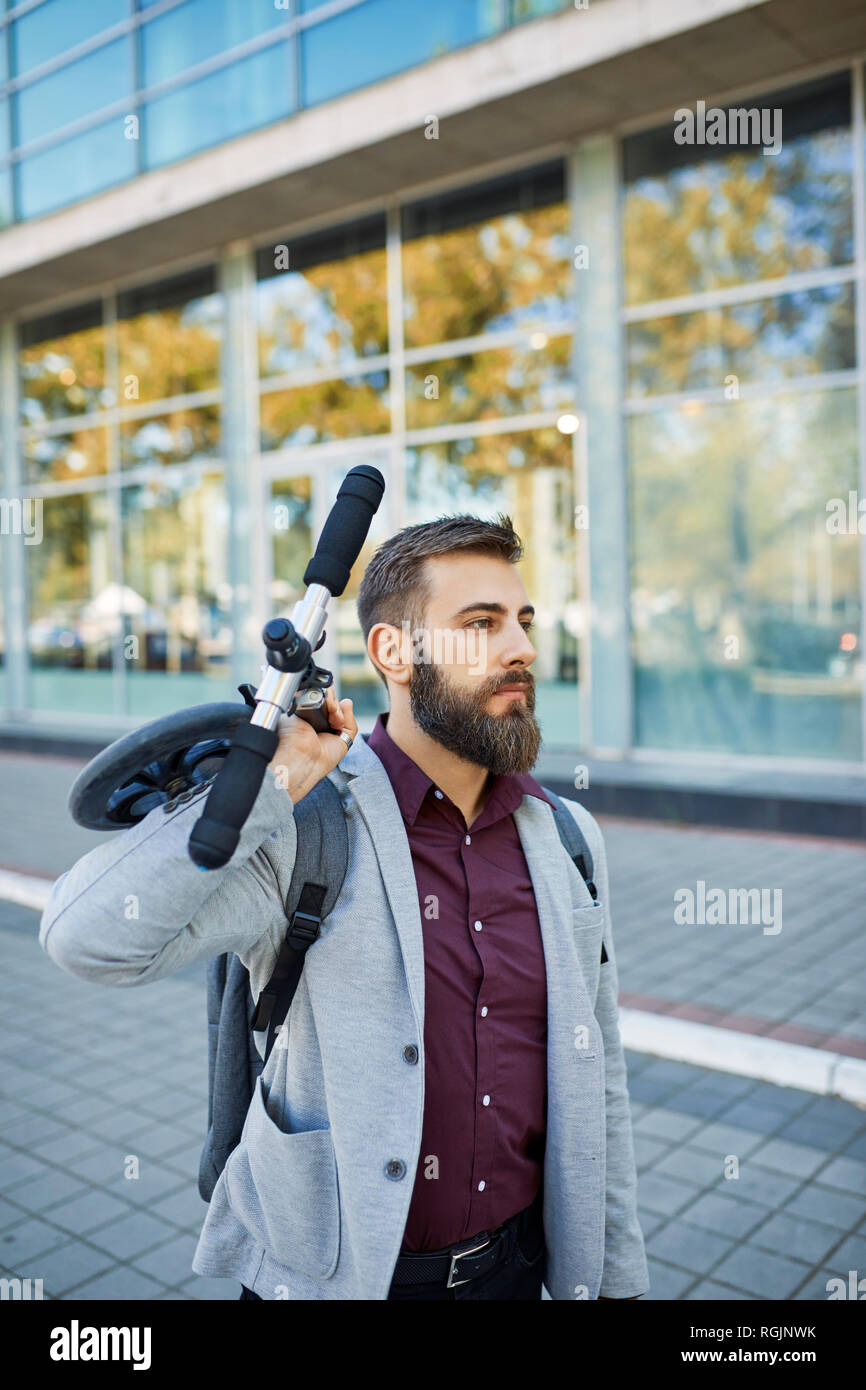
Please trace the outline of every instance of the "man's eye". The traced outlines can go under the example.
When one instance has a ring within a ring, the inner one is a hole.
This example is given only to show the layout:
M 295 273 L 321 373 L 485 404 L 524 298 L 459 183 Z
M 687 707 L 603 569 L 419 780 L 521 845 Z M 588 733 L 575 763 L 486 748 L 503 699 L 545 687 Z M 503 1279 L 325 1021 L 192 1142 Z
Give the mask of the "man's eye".
M 525 632 L 529 633 L 534 630 L 534 623 L 531 619 L 521 624 Z
M 468 625 L 469 627 L 475 626 L 479 624 L 489 624 L 491 620 L 485 617 L 484 618 L 480 618 L 470 621 Z

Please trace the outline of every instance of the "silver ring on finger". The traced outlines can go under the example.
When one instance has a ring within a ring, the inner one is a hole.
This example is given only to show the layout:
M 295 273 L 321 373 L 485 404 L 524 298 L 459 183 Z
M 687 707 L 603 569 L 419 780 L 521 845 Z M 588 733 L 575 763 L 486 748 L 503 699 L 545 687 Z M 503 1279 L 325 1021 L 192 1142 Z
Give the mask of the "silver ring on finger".
M 354 736 L 345 730 L 339 732 L 339 738 L 345 742 L 347 749 L 351 748 L 354 740 Z

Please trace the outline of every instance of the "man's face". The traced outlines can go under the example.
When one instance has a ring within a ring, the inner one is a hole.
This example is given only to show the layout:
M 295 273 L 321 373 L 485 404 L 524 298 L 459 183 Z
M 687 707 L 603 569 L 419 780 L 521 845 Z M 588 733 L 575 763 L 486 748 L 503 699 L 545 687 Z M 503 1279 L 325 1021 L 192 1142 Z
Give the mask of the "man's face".
M 536 683 L 529 668 L 537 655 L 528 634 L 534 612 L 515 566 L 492 555 L 455 553 L 426 560 L 426 574 L 430 592 L 423 619 L 424 643 L 416 642 L 409 692 L 413 717 L 421 729 L 450 751 L 497 774 L 528 772 L 535 764 L 542 737 L 534 715 Z

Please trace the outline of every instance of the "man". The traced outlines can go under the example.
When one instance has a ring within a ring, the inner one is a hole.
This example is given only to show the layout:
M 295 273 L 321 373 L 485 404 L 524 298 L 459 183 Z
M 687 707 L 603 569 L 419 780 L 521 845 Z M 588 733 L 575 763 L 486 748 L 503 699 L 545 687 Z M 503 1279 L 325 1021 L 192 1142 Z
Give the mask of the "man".
M 80 977 L 119 986 L 141 984 L 223 951 L 237 951 L 249 971 L 255 997 L 269 978 L 286 928 L 283 907 L 296 851 L 293 806 L 326 774 L 339 790 L 348 822 L 349 864 L 340 898 L 309 951 L 287 1022 L 258 1083 L 242 1136 L 214 1190 L 192 1266 L 201 1275 L 238 1278 L 248 1299 L 540 1299 L 543 1281 L 553 1299 L 636 1298 L 649 1289 L 645 1253 L 636 1213 L 636 1184 L 603 841 L 595 820 L 576 803 L 567 803 L 592 850 L 598 905 L 560 843 L 549 800 L 529 773 L 541 744 L 534 709 L 532 609 L 517 568 L 522 548 L 507 516 L 493 523 L 462 515 L 407 528 L 380 547 L 363 576 L 357 607 L 370 658 L 388 688 L 389 705 L 367 742 L 359 738 L 350 700 L 328 699 L 332 733 L 317 734 L 297 716 L 283 721 L 278 749 L 233 858 L 224 869 L 203 876 L 187 857 L 187 837 L 202 808 L 197 796 L 180 809 L 152 811 L 141 824 L 87 855 L 54 887 L 39 938 L 56 963 Z M 140 915 L 130 922 L 123 911 L 132 892 Z

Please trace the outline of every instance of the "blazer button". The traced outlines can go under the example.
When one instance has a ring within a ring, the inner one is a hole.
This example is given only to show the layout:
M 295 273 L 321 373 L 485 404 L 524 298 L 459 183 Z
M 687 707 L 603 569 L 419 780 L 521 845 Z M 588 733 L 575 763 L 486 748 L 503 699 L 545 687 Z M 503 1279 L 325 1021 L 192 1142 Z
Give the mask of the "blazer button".
M 396 1181 L 402 1179 L 406 1171 L 406 1167 L 402 1160 L 393 1159 L 388 1162 L 385 1168 L 386 1176 L 390 1179 Z
M 177 801 L 175 800 L 170 800 L 164 803 L 163 809 L 166 814 L 176 809 Z
M 403 1057 L 406 1062 L 413 1065 L 417 1063 L 419 1055 L 418 1048 L 414 1045 L 405 1045 L 403 1052 Z

